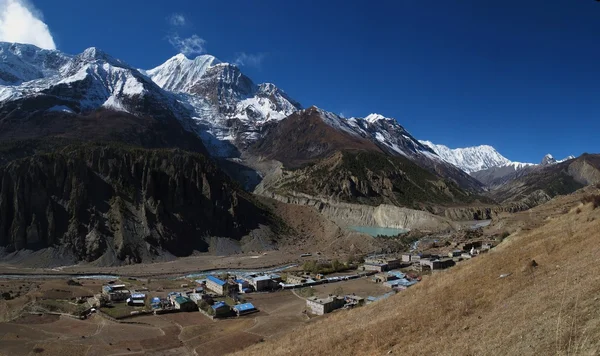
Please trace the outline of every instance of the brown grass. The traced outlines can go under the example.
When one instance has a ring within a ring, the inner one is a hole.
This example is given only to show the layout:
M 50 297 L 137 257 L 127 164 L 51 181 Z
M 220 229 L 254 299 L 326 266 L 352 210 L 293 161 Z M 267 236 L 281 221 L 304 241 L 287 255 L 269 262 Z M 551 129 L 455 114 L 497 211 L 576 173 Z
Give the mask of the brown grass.
M 525 212 L 513 219 L 537 220 L 524 224 L 498 247 L 489 253 L 428 277 L 421 283 L 387 300 L 346 312 L 340 312 L 294 331 L 244 350 L 242 354 L 261 355 L 362 355 L 403 354 L 413 355 L 430 354 L 459 355 L 571 355 L 600 353 L 600 263 L 600 214 L 590 206 L 582 206 L 579 215 L 574 210 L 580 203 L 581 195 L 559 198 L 533 211 Z M 571 208 L 567 214 L 561 214 L 566 205 Z M 507 278 L 498 278 L 502 274 L 510 274 Z

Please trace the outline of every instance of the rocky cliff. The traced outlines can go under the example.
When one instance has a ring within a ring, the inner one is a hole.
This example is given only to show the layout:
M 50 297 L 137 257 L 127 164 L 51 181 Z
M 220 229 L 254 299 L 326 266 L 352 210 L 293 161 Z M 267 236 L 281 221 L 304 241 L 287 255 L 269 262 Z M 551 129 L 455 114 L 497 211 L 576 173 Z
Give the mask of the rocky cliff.
M 227 238 L 237 241 L 258 234 L 266 241 L 273 237 L 271 229 L 277 229 L 279 222 L 265 209 L 260 207 L 250 195 L 237 188 L 216 166 L 203 155 L 177 150 L 135 148 L 116 145 L 76 144 L 66 146 L 49 153 L 43 153 L 11 161 L 0 167 L 0 244 L 7 252 L 24 249 L 39 249 L 56 246 L 70 250 L 75 260 L 93 262 L 105 265 L 149 261 L 160 255 L 188 256 L 195 251 L 208 251 L 214 238 Z
M 313 207 L 325 217 L 344 227 L 353 226 L 363 226 L 382 227 L 436 231 L 449 230 L 455 229 L 459 226 L 453 222 L 443 217 L 434 215 L 426 211 L 416 210 L 384 204 L 376 206 L 353 204 L 335 200 L 316 197 L 300 193 L 290 194 L 284 196 L 271 192 L 263 192 L 262 195 L 288 204 L 303 205 Z
M 453 182 L 444 179 L 420 167 L 407 158 L 388 156 L 382 153 L 365 151 L 351 152 L 337 152 L 326 158 L 300 169 L 288 169 L 282 168 L 274 173 L 277 177 L 265 177 L 257 191 L 277 193 L 284 196 L 296 193 L 301 193 L 316 197 L 357 204 L 375 205 L 386 204 L 421 209 L 434 205 L 445 204 L 460 204 L 485 199 L 461 189 Z

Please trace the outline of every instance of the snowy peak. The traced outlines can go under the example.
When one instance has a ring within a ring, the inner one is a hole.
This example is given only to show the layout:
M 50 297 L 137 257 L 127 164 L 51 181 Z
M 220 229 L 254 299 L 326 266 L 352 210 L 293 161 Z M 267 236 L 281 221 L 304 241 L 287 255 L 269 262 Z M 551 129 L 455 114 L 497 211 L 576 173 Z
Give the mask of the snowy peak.
M 544 156 L 540 164 L 542 166 L 554 164 L 561 163 L 575 158 L 575 156 L 571 155 L 561 160 L 558 160 L 551 155 L 552 154 L 548 154 Z
M 222 63 L 213 56 L 209 55 L 203 55 L 199 56 L 194 59 L 188 59 L 184 54 L 179 54 L 171 58 L 161 65 L 155 68 L 143 72 L 162 88 L 174 92 L 190 92 L 193 87 L 199 82 L 211 67 L 220 63 Z
M 57 51 L 41 49 L 33 45 L 14 43 L 0 42 L 0 85 L 18 85 L 24 82 L 51 76 L 58 75 L 69 62 L 72 57 Z
M 446 146 L 435 144 L 429 141 L 419 141 L 423 144 L 432 148 L 435 153 L 443 160 L 456 166 L 466 172 L 471 173 L 487 169 L 493 167 L 505 166 L 514 164 L 517 165 L 522 164 L 518 162 L 513 162 L 500 154 L 494 147 L 487 145 L 483 145 L 472 147 L 452 149 Z
M 395 121 L 395 119 L 385 117 L 385 116 L 379 114 L 373 113 L 364 118 L 364 120 L 372 124 L 378 121 L 383 120 L 388 120 Z
M 36 109 L 44 109 L 50 112 L 57 112 L 56 107 L 60 108 L 60 112 L 82 113 L 96 110 L 102 107 L 134 114 L 146 114 L 150 112 L 157 117 L 163 114 L 181 116 L 183 108 L 179 107 L 169 93 L 163 91 L 149 79 L 123 61 L 116 59 L 99 49 L 92 47 L 73 57 L 57 51 L 44 50 L 30 45 L 0 43 L 0 55 L 3 60 L 0 65 L 0 104 L 16 100 L 40 97 L 47 98 L 39 102 L 44 104 Z
M 552 164 L 557 163 L 557 160 L 550 154 L 548 154 L 544 156 L 540 164 L 543 165 L 548 165 Z
M 309 116 L 314 115 L 318 116 L 323 122 L 332 127 L 336 129 L 344 132 L 353 136 L 361 137 L 360 136 L 349 123 L 347 120 L 333 113 L 319 108 L 315 106 L 311 106 L 311 107 L 307 109 L 302 111 L 301 113 L 305 113 Z

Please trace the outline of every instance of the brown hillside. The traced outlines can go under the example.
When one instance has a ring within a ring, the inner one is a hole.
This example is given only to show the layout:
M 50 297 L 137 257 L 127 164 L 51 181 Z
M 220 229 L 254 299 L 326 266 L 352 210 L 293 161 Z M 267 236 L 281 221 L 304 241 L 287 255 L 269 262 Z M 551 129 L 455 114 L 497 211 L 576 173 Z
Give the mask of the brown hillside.
M 501 223 L 506 230 L 518 229 L 492 252 L 433 275 L 417 285 L 387 300 L 349 311 L 340 311 L 313 324 L 243 351 L 251 355 L 413 355 L 432 354 L 455 355 L 505 355 L 600 354 L 600 266 L 597 262 L 600 255 L 600 208 L 594 209 L 593 203 L 581 204 L 583 197 L 599 191 L 588 188 L 572 195 L 558 198 L 529 211 L 513 215 Z M 531 267 L 534 259 L 538 267 Z M 502 274 L 511 274 L 501 279 Z
M 282 162 L 287 167 L 297 167 L 309 162 L 326 157 L 338 150 L 353 151 L 371 151 L 382 152 L 375 144 L 363 138 L 338 130 L 324 122 L 319 109 L 313 107 L 296 113 L 268 129 L 265 137 L 256 143 L 250 150 L 269 159 L 275 159 Z

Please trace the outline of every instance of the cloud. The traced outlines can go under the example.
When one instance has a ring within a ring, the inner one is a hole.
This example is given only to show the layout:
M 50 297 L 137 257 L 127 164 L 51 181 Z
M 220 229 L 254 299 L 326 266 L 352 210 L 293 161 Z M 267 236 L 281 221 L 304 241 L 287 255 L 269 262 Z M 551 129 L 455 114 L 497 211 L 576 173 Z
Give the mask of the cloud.
M 176 33 L 168 37 L 170 44 L 181 53 L 186 54 L 184 55 L 189 56 L 197 54 L 201 54 L 205 53 L 205 47 L 206 41 L 195 34 L 186 38 L 182 38 Z
M 167 18 L 167 19 L 170 25 L 176 27 L 182 27 L 186 25 L 187 21 L 184 15 L 178 13 L 174 13 Z
M 32 44 L 45 49 L 56 49 L 56 45 L 48 27 L 41 19 L 41 13 L 30 4 L 24 0 L 0 0 L 0 41 Z
M 266 55 L 265 53 L 252 54 L 248 54 L 244 52 L 239 52 L 241 53 L 237 53 L 234 62 L 237 66 L 243 66 L 260 67 Z

